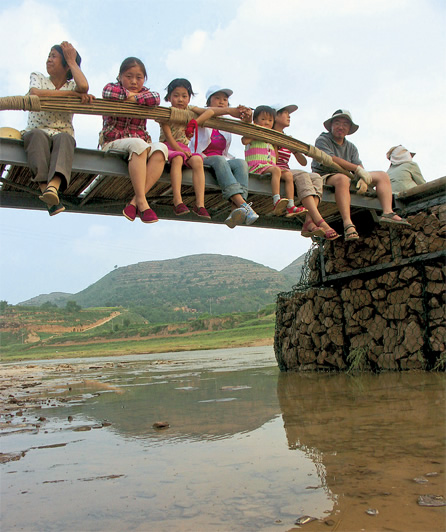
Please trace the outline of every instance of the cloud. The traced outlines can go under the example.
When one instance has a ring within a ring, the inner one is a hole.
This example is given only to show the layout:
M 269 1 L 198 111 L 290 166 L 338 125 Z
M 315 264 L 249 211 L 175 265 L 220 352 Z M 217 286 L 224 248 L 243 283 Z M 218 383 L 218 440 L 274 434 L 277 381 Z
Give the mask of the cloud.
M 322 130 L 322 123 L 337 108 L 349 108 L 362 126 L 352 141 L 357 143 L 362 157 L 372 169 L 387 169 L 385 154 L 390 145 L 400 143 L 403 137 L 408 144 L 420 146 L 418 160 L 428 180 L 439 177 L 443 171 L 437 154 L 440 147 L 429 147 L 427 143 L 444 135 L 438 116 L 445 115 L 445 98 L 440 96 L 446 84 L 444 51 L 446 44 L 443 28 L 445 23 L 444 10 L 428 1 L 398 0 L 391 2 L 384 0 L 338 0 L 315 0 L 310 3 L 300 0 L 276 0 L 273 5 L 268 0 L 244 0 L 228 25 L 212 32 L 196 30 L 185 36 L 180 46 L 167 52 L 165 65 L 174 78 L 177 73 L 186 71 L 199 95 L 196 100 L 196 105 L 204 105 L 204 96 L 208 86 L 214 84 L 229 85 L 234 91 L 233 104 L 244 103 L 252 106 L 279 101 L 298 103 L 300 109 L 292 118 L 292 125 L 288 132 L 304 142 L 312 143 Z M 243 153 L 237 141 L 237 156 Z
M 179 13 L 168 3 L 154 3 L 147 17 L 123 8 L 123 1 L 93 2 L 42 0 L 1 1 L 2 37 L 8 48 L 0 56 L 0 96 L 24 94 L 28 89 L 30 71 L 45 71 L 45 60 L 51 45 L 66 38 L 80 49 L 82 65 L 93 94 L 100 97 L 103 86 L 116 78 L 122 59 L 133 54 L 143 59 L 149 71 L 148 86 L 164 95 L 163 89 L 174 77 L 188 77 L 197 93 L 194 105 L 204 105 L 206 89 L 215 83 L 234 89 L 232 104 L 255 105 L 278 102 L 299 104 L 288 133 L 311 144 L 322 130 L 322 122 L 338 108 L 349 108 L 361 129 L 351 138 L 359 148 L 366 169 L 387 169 L 385 154 L 390 146 L 401 143 L 417 152 L 416 159 L 428 181 L 445 174 L 442 158 L 444 131 L 446 71 L 446 8 L 440 0 L 273 0 L 229 0 L 225 3 L 200 1 L 201 10 L 185 9 Z M 121 218 L 63 214 L 51 219 L 46 213 L 0 208 L 2 243 L 8 251 L 0 261 L 3 274 L 2 298 L 15 302 L 42 293 L 56 290 L 78 292 L 107 273 L 117 264 L 121 266 L 141 261 L 159 260 L 200 253 L 217 253 L 240 256 L 280 270 L 308 249 L 310 242 L 292 232 L 244 228 L 229 229 L 224 226 L 164 221 L 149 226 L 136 222 L 132 224 Z M 76 115 L 74 121 L 78 147 L 96 148 L 102 117 Z M 23 129 L 26 124 L 26 112 L 0 111 L 0 124 Z M 149 120 L 148 128 L 154 140 L 158 139 L 159 125 Z M 243 149 L 236 137 L 230 151 L 243 158 Z
M 0 57 L 0 68 L 2 72 L 0 83 L 0 90 L 3 95 L 23 94 L 28 91 L 29 79 L 29 73 L 34 70 L 45 72 L 45 63 L 51 46 L 64 40 L 71 41 L 76 48 L 76 42 L 72 40 L 71 34 L 60 19 L 57 13 L 53 8 L 35 0 L 26 0 L 2 11 L 2 35 L 3 43 L 7 43 L 10 51 L 20 47 L 23 53 L 2 53 Z M 20 56 L 20 63 L 16 62 Z

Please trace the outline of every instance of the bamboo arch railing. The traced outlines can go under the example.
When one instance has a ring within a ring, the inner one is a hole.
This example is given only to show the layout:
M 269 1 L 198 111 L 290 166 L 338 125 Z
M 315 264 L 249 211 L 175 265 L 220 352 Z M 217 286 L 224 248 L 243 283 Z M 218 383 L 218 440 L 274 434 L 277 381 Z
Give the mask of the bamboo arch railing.
M 53 111 L 92 115 L 118 116 L 133 118 L 150 119 L 160 122 L 172 122 L 186 124 L 196 116 L 193 112 L 180 110 L 175 108 L 155 107 L 136 105 L 134 103 L 96 99 L 90 104 L 82 104 L 77 97 L 66 97 L 62 98 L 50 96 L 41 97 L 34 95 L 27 95 L 23 96 L 0 97 L 0 110 L 18 110 L 39 112 L 44 111 Z M 204 125 L 228 132 L 264 141 L 287 148 L 291 151 L 302 153 L 314 159 L 322 164 L 348 176 L 351 179 L 355 179 L 353 175 L 335 163 L 330 156 L 317 148 L 274 130 L 232 119 L 222 118 L 212 118 L 206 121 Z

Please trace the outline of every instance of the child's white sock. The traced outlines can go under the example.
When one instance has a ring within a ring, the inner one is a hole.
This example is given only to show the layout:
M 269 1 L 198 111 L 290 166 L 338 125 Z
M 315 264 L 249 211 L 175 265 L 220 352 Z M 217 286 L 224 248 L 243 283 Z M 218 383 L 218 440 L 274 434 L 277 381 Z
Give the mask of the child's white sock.
M 294 199 L 288 199 L 288 202 L 287 207 L 290 208 L 291 208 L 295 206 L 294 201 Z
M 275 205 L 281 198 L 280 199 L 280 194 L 276 194 L 274 195 L 273 196 L 273 204 Z

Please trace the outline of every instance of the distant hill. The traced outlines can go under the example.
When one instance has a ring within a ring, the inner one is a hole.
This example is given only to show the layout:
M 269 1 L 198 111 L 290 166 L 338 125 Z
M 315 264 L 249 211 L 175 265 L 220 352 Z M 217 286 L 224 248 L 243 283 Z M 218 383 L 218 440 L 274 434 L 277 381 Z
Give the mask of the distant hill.
M 280 272 L 293 280 L 293 284 L 295 284 L 299 281 L 301 274 L 302 269 L 304 265 L 304 262 L 306 254 L 303 254 L 295 260 L 289 265 L 280 271 Z
M 256 311 L 275 301 L 276 294 L 290 289 L 295 280 L 289 278 L 287 274 L 239 257 L 211 254 L 202 254 L 168 260 L 143 262 L 115 269 L 87 288 L 76 294 L 61 294 L 57 301 L 44 294 L 20 304 L 25 305 L 38 305 L 50 300 L 60 306 L 64 306 L 68 300 L 74 300 L 84 308 L 102 306 L 121 306 L 134 309 L 153 323 L 158 322 L 176 321 L 206 313 L 215 314 L 238 312 Z
M 19 304 L 20 305 L 25 305 L 40 306 L 45 303 L 49 302 L 49 303 L 57 305 L 59 307 L 65 306 L 67 301 L 73 297 L 73 294 L 69 293 L 61 292 L 53 292 L 49 294 L 41 294 Z

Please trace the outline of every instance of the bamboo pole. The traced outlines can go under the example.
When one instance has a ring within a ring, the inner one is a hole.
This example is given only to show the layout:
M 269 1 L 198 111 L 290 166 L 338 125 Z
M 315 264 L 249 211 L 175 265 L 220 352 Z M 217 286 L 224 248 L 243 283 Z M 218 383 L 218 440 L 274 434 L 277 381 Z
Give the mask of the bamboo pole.
M 38 112 L 44 111 L 55 112 L 63 112 L 79 114 L 137 118 L 144 119 L 150 119 L 160 123 L 166 123 L 171 122 L 187 124 L 191 118 L 196 118 L 195 113 L 172 108 L 167 108 L 159 106 L 149 107 L 127 102 L 96 99 L 90 104 L 83 104 L 77 97 L 55 97 L 51 96 L 39 97 L 35 95 L 27 95 L 23 96 L 0 97 L 0 110 L 20 110 Z M 287 148 L 292 152 L 303 153 L 337 172 L 345 174 L 351 179 L 355 179 L 353 175 L 334 162 L 331 157 L 314 146 L 302 142 L 280 132 L 238 120 L 223 118 L 209 118 L 203 125 L 228 132 L 267 142 L 279 146 Z

